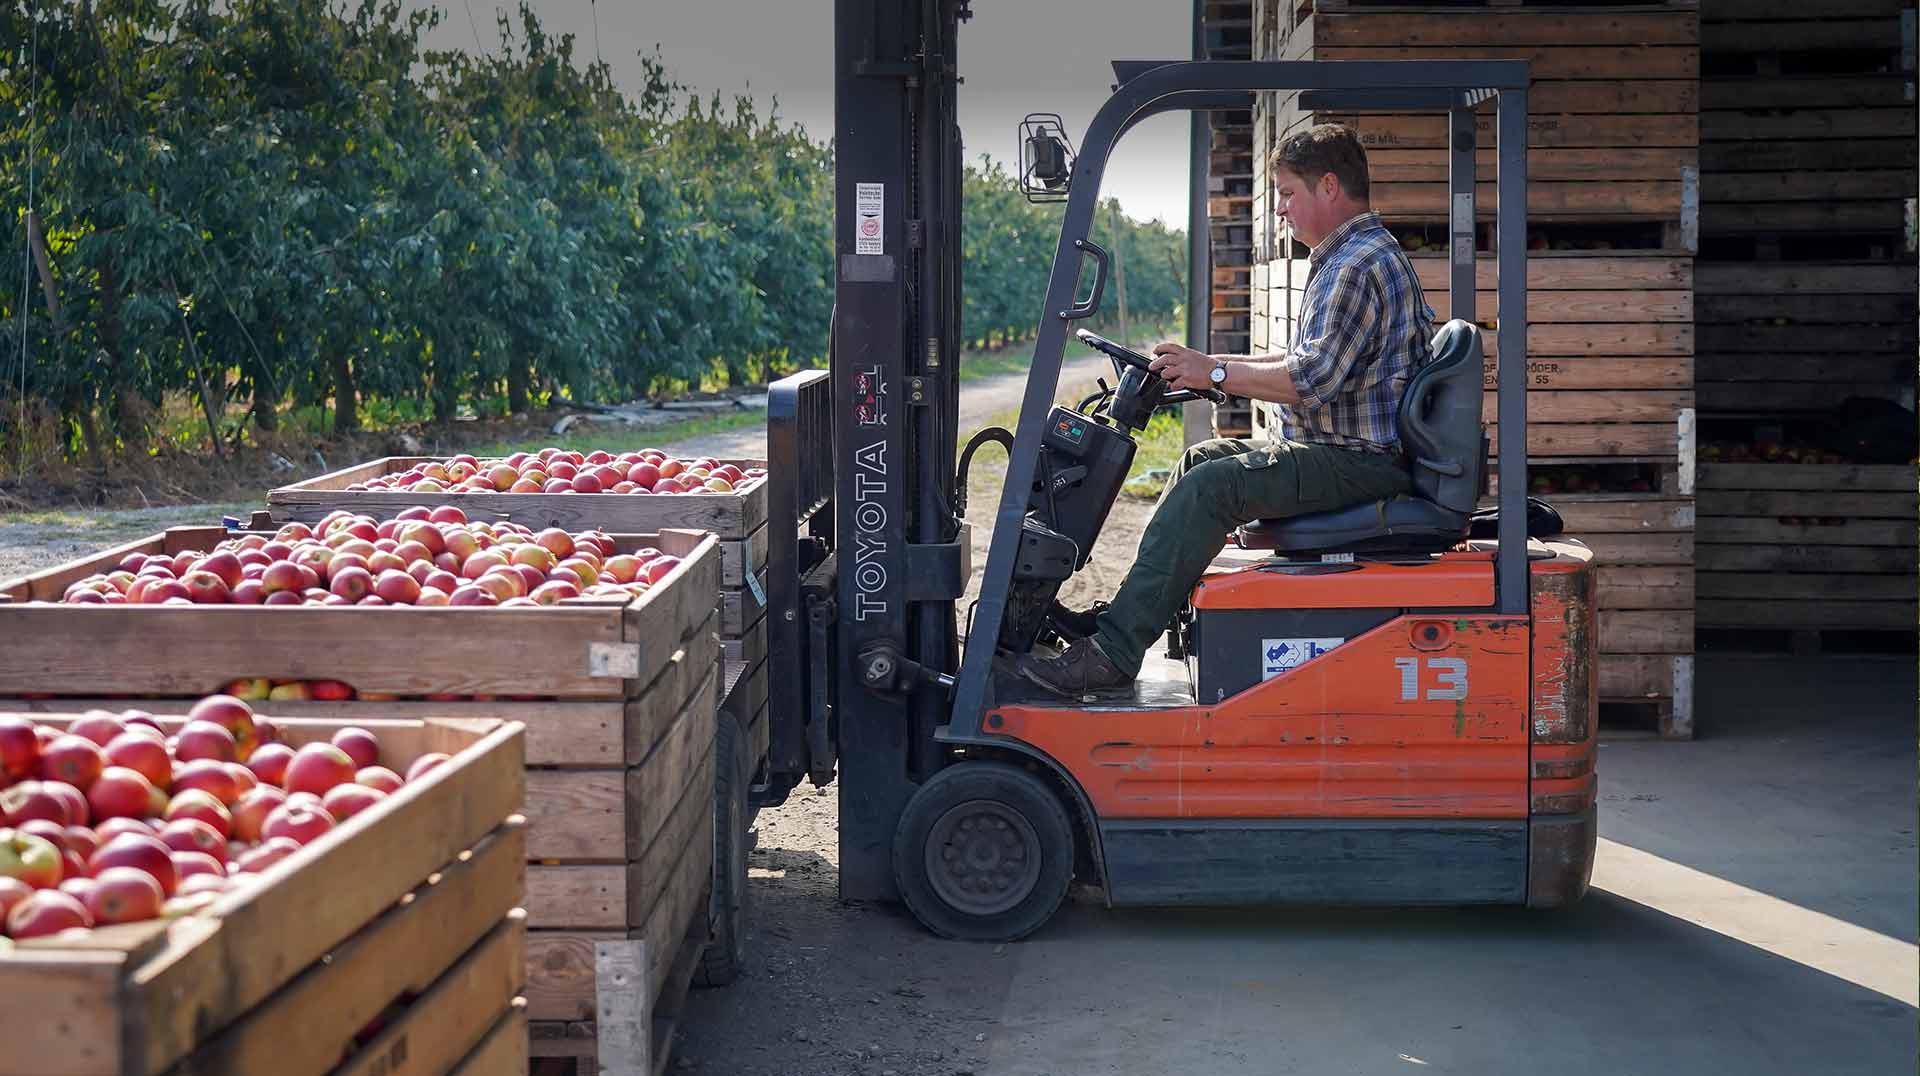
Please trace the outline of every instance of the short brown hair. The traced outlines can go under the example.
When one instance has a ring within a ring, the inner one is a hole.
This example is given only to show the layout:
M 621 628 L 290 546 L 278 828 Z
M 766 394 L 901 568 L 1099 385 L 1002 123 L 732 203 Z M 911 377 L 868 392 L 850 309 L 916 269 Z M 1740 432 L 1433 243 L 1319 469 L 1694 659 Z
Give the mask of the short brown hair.
M 1370 183 L 1365 149 L 1353 129 L 1341 124 L 1328 123 L 1316 125 L 1287 137 L 1274 151 L 1269 162 L 1271 168 L 1284 168 L 1315 184 L 1327 173 L 1335 175 L 1345 192 L 1354 199 L 1365 201 L 1369 197 Z

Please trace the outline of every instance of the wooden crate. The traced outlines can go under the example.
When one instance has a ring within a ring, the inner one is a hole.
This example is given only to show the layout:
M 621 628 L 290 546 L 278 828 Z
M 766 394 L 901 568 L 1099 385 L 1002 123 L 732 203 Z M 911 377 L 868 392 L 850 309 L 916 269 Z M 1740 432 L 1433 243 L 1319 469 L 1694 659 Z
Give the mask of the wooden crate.
M 672 529 L 700 530 L 713 534 L 720 544 L 723 606 L 720 633 L 724 639 L 738 639 L 765 615 L 768 543 L 766 478 L 746 481 L 732 494 L 612 495 L 477 493 L 459 494 L 345 490 L 346 485 L 409 469 L 426 457 L 388 457 L 271 491 L 268 495 L 268 512 L 274 522 L 313 522 L 338 509 L 385 518 L 407 507 L 455 504 L 476 519 L 507 518 L 530 527 L 558 526 L 573 531 L 596 529 L 611 533 L 638 533 Z M 765 460 L 730 460 L 739 467 L 765 467 Z
M 207 910 L 183 918 L 100 929 L 82 942 L 54 937 L 18 943 L 0 953 L 0 1009 L 57 1013 L 59 1019 L 14 1021 L 0 1059 L 0 1073 L 123 1076 L 167 1071 L 182 1074 L 297 1074 L 394 1072 L 451 1073 L 511 1014 L 525 975 L 523 895 L 525 824 L 516 814 L 524 797 L 524 728 L 513 722 L 428 720 L 382 724 L 383 759 L 399 767 L 432 750 L 451 753 L 451 760 L 264 872 L 256 884 L 220 896 Z M 329 738 L 340 722 L 282 718 L 286 740 L 295 744 Z M 342 1060 L 360 1031 L 408 994 L 412 1001 L 369 1042 Z M 33 714 L 38 721 L 64 721 L 71 717 Z
M 1704 0 L 1701 9 L 1701 49 L 1712 62 L 1701 82 L 1701 234 L 1709 245 L 1730 240 L 1729 251 L 1779 257 L 1783 247 L 1831 244 L 1836 235 L 1856 236 L 1881 245 L 1877 260 L 1890 261 L 1912 249 L 1901 238 L 1916 191 L 1914 8 L 1912 0 L 1850 0 L 1844 5 L 1755 4 L 1736 0 Z
M 1913 393 L 1914 381 L 1916 271 L 1912 262 L 1702 262 L 1698 266 L 1698 389 L 1700 410 L 1718 415 L 1767 416 L 1803 415 L 1830 410 L 1846 397 L 1875 397 L 1898 400 Z
M 275 703 L 284 713 L 369 723 L 380 717 L 439 719 L 483 714 L 525 723 L 526 754 L 530 1017 L 543 1020 L 556 1004 L 592 1007 L 593 998 L 568 995 L 566 962 L 597 939 L 649 939 L 658 958 L 648 974 L 654 988 L 665 981 L 677 939 L 696 924 L 705 929 L 703 894 L 711 880 L 714 814 L 712 752 L 721 678 L 718 542 L 708 534 L 666 531 L 613 536 L 621 550 L 653 545 L 683 558 L 672 574 L 631 603 L 573 603 L 547 608 L 176 607 L 0 604 L 0 632 L 39 639 L 29 665 L 41 666 L 69 648 L 86 651 L 50 666 L 62 680 L 0 676 L 0 691 L 23 694 L 49 681 L 92 695 L 135 695 L 153 712 L 181 712 L 214 686 L 189 677 L 196 666 L 220 682 L 242 673 L 281 679 L 337 679 L 404 700 Z M 223 535 L 218 527 L 178 529 L 0 588 L 18 599 L 61 594 L 67 582 L 133 552 L 206 548 Z M 70 698 L 20 700 L 34 709 L 95 704 Z M 423 701 L 438 693 L 490 696 L 480 701 Z M 73 621 L 75 610 L 122 613 L 97 621 Z M 211 655 L 188 663 L 189 652 Z
M 645 989 L 634 970 L 652 962 L 648 941 L 595 941 L 592 954 L 596 996 L 602 999 L 591 1020 L 532 1021 L 525 1047 L 535 1060 L 570 1061 L 571 1076 L 597 1076 L 602 1072 L 658 1076 L 666 1070 L 705 936 L 690 932 L 670 955 L 670 971 L 657 989 Z
M 1668 247 L 1687 248 L 1697 228 L 1700 36 L 1697 12 L 1678 8 L 1629 10 L 1516 7 L 1377 9 L 1356 4 L 1315 4 L 1306 14 L 1293 0 L 1262 0 L 1255 33 L 1261 59 L 1305 60 L 1527 59 L 1534 79 L 1529 99 L 1529 224 L 1641 221 L 1667 227 Z M 1266 188 L 1265 158 L 1288 134 L 1317 122 L 1341 122 L 1356 127 L 1369 151 L 1373 205 L 1391 225 L 1446 222 L 1448 215 L 1447 117 L 1440 113 L 1337 113 L 1302 110 L 1295 92 L 1263 93 L 1255 111 L 1272 115 L 1253 154 L 1260 189 Z M 1480 110 L 1476 210 L 1481 220 L 1492 220 L 1496 205 L 1494 115 L 1491 108 Z
M 1711 628 L 1913 631 L 1916 624 L 1916 472 L 1914 466 L 1774 463 L 1709 463 L 1701 467 L 1697 590 L 1699 624 Z

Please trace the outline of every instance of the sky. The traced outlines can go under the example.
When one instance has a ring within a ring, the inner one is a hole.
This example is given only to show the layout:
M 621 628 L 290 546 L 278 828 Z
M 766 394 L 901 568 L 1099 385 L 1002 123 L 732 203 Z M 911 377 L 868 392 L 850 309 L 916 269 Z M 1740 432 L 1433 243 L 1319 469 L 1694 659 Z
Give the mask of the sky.
M 639 85 L 642 54 L 658 50 L 678 81 L 704 93 L 748 92 L 764 104 L 777 98 L 781 114 L 824 141 L 833 133 L 833 0 L 599 0 L 532 0 L 533 10 L 551 32 L 577 35 L 577 54 L 591 58 L 597 50 L 622 85 Z M 1076 143 L 1112 87 L 1111 59 L 1186 58 L 1191 50 L 1190 0 L 972 0 L 973 19 L 962 25 L 959 46 L 961 128 L 968 158 L 984 152 L 1011 166 L 1019 121 L 1029 112 L 1057 112 Z M 1130 131 L 1111 156 L 1102 194 L 1116 198 L 1131 217 L 1157 218 L 1182 229 L 1186 224 L 1188 117 L 1181 114 L 1156 116 Z M 495 12 L 518 9 L 514 0 L 407 0 L 410 8 L 440 7 L 447 17 L 428 39 L 429 48 L 496 48 Z

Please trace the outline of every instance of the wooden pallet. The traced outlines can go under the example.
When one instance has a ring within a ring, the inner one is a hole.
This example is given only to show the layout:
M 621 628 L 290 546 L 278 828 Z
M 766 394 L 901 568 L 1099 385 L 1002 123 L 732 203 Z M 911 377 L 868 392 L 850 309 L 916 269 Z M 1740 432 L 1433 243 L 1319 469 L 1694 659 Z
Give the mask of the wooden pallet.
M 591 976 L 582 995 L 568 963 L 591 962 L 594 940 L 647 940 L 660 958 L 648 974 L 655 988 L 664 978 L 675 938 L 705 921 L 704 891 L 711 882 L 714 814 L 712 753 L 721 682 L 720 549 L 713 536 L 682 531 L 613 536 L 621 550 L 656 546 L 683 559 L 671 575 L 632 602 L 567 604 L 540 609 L 0 605 L 0 632 L 29 641 L 27 665 L 51 671 L 69 692 L 155 697 L 141 705 L 156 712 L 180 712 L 215 686 L 198 682 L 196 669 L 224 680 L 241 671 L 276 679 L 337 679 L 402 701 L 304 702 L 281 706 L 293 714 L 362 722 L 384 717 L 430 719 L 487 716 L 520 720 L 526 728 L 528 942 L 529 1017 L 592 1010 Z M 59 595 L 69 580 L 120 560 L 128 551 L 206 549 L 225 534 L 220 528 L 175 528 L 165 534 L 1 587 L 18 600 Z M 45 688 L 46 673 L 28 677 L 10 661 L 0 675 L 0 692 L 20 694 Z M 33 709 L 93 705 L 89 700 L 38 698 L 23 703 Z M 476 701 L 418 701 L 441 693 L 507 697 Z M 112 614 L 78 622 L 76 611 Z
M 1703 627 L 1782 631 L 1912 631 L 1916 625 L 1916 473 L 1913 466 L 1815 465 L 1784 463 L 1736 464 L 1712 463 L 1700 468 L 1698 618 Z
M 455 1073 L 505 1020 L 510 1028 L 525 970 L 523 892 L 526 826 L 516 814 L 523 800 L 524 727 L 509 721 L 389 721 L 380 727 L 384 759 L 399 768 L 430 750 L 451 752 L 451 760 L 271 868 L 255 884 L 221 895 L 207 910 L 177 919 L 99 929 L 82 940 L 51 938 L 18 943 L 0 954 L 0 1010 L 55 1012 L 59 1019 L 14 1021 L 0 1072 L 114 1076 L 154 1073 L 388 1073 L 403 1061 L 408 1072 Z M 279 722 L 290 744 L 327 739 L 340 722 L 287 718 Z M 356 1035 L 384 1016 L 386 1028 L 356 1048 Z M 36 720 L 60 723 L 71 715 L 33 714 Z
M 1529 223 L 1643 221 L 1669 227 L 1668 247 L 1690 250 L 1697 231 L 1699 30 L 1697 13 L 1685 9 L 1549 8 L 1494 6 L 1437 10 L 1382 9 L 1353 5 L 1335 11 L 1322 5 L 1319 11 L 1273 32 L 1257 29 L 1263 59 L 1287 60 L 1513 58 L 1529 60 L 1534 81 L 1529 100 Z M 1264 157 L 1287 135 L 1313 123 L 1340 122 L 1354 126 L 1369 149 L 1373 205 L 1391 225 L 1445 222 L 1449 215 L 1447 118 L 1441 113 L 1343 113 L 1303 110 L 1295 93 L 1263 94 L 1255 112 L 1270 117 L 1254 150 L 1264 188 Z M 1491 222 L 1497 206 L 1495 120 L 1490 108 L 1479 111 L 1477 217 Z M 1286 0 L 1269 0 L 1264 18 L 1285 19 Z
M 705 940 L 704 933 L 691 933 L 680 941 L 667 975 L 656 990 L 635 989 L 636 977 L 631 970 L 650 963 L 643 941 L 600 941 L 595 948 L 596 996 L 606 999 L 591 1020 L 543 1020 L 531 1022 L 526 1047 L 534 1063 L 534 1076 L 599 1076 L 603 1071 L 618 1076 L 656 1076 L 665 1071 L 684 1012 L 684 1004 Z

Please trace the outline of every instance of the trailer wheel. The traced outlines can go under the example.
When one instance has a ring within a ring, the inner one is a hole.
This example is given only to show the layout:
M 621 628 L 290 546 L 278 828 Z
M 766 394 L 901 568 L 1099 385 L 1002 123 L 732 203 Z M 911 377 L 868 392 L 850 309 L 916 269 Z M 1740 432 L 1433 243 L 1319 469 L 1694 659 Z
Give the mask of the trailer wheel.
M 938 935 L 964 940 L 1001 942 L 1019 939 L 1042 926 L 1060 906 L 1072 877 L 1075 847 L 1072 824 L 1053 790 L 1040 779 L 1017 767 L 995 762 L 962 762 L 940 771 L 916 792 L 904 811 L 895 834 L 892 859 L 896 881 L 907 906 L 924 926 Z
M 747 906 L 747 868 L 750 810 L 748 802 L 750 777 L 745 771 L 746 738 L 733 716 L 723 712 L 717 716 L 715 744 L 714 859 L 709 940 L 693 976 L 697 986 L 714 987 L 731 984 L 737 977 L 745 961 Z

